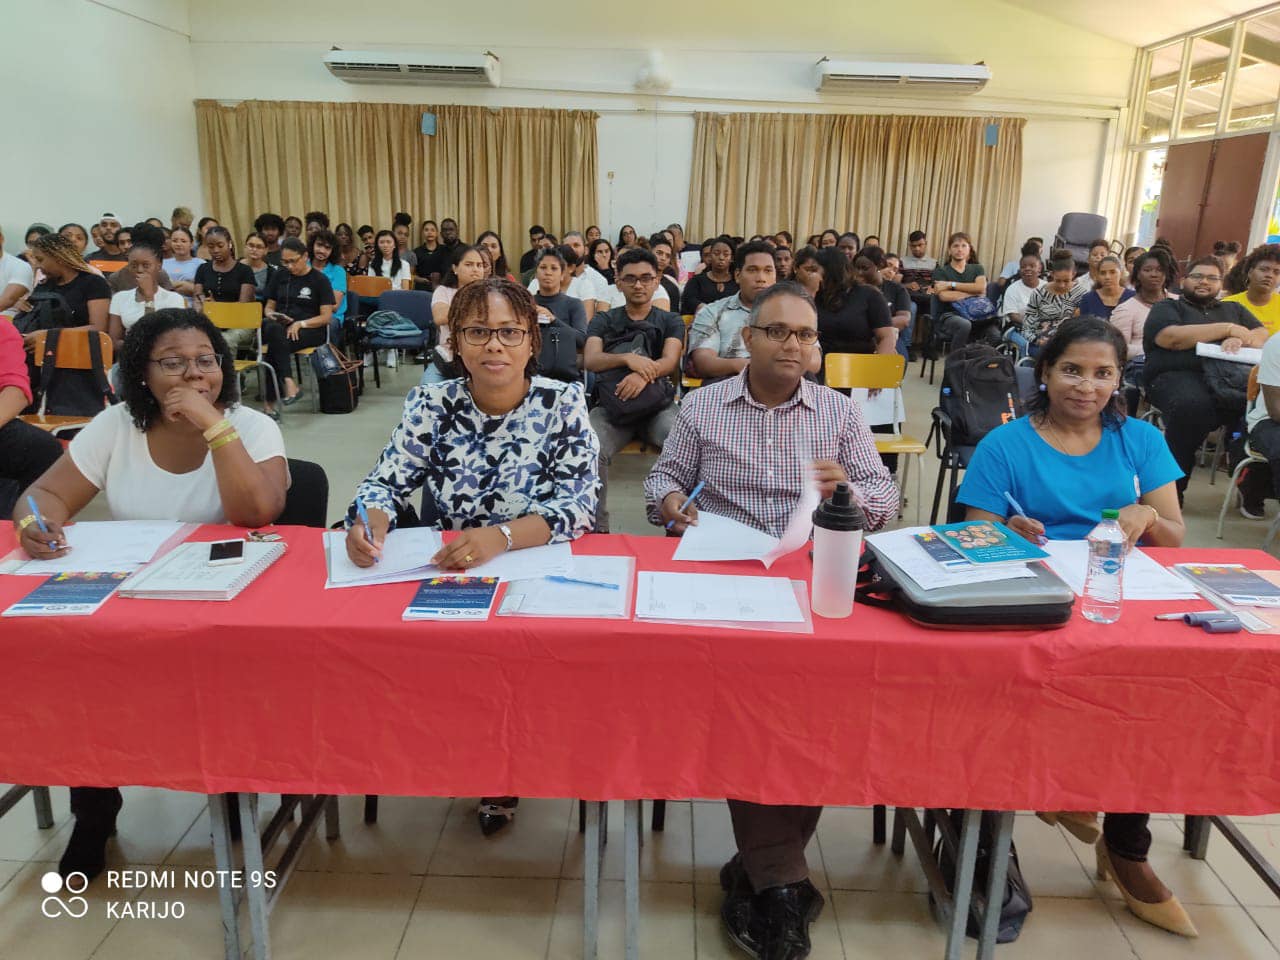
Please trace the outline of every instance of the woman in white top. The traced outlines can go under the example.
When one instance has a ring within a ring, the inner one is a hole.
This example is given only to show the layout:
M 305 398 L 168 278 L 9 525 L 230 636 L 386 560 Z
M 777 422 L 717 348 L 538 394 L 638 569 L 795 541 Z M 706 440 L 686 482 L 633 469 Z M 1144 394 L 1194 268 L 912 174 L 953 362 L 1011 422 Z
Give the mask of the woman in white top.
M 163 234 L 153 227 L 151 231 L 139 231 L 129 252 L 127 268 L 137 280 L 136 289 L 117 292 L 111 298 L 108 310 L 108 332 L 112 339 L 114 351 L 118 355 L 126 332 L 145 314 L 168 308 L 182 308 L 186 305 L 183 296 L 175 291 L 165 289 L 159 285 L 162 257 Z
M 393 289 L 412 289 L 412 277 L 411 266 L 401 259 L 395 234 L 388 230 L 380 230 L 375 237 L 375 253 L 367 269 L 368 275 L 391 278 Z
M 196 271 L 206 261 L 191 255 L 194 240 L 190 231 L 183 227 L 177 227 L 170 232 L 169 241 L 172 256 L 164 260 L 162 266 L 170 278 L 174 290 L 183 295 L 188 306 L 194 303 L 195 286 L 194 281 Z
M 487 256 L 481 247 L 460 244 L 453 253 L 453 262 L 449 271 L 443 278 L 432 294 L 432 316 L 438 331 L 437 346 L 425 368 L 420 385 L 439 383 L 455 376 L 450 331 L 448 320 L 449 308 L 458 290 L 463 287 L 486 278 L 489 268 Z
M 34 499 L 40 518 L 29 512 L 25 495 L 13 515 L 22 548 L 34 559 L 45 560 L 67 555 L 65 525 L 102 491 L 114 520 L 165 520 L 257 527 L 274 522 L 284 508 L 288 477 L 283 440 L 279 429 L 269 417 L 238 404 L 238 384 L 231 355 L 218 329 L 202 314 L 186 308 L 161 310 L 140 319 L 126 334 L 120 358 L 124 402 L 101 411 L 72 441 L 69 449 L 25 493 Z M 70 805 L 77 822 L 58 868 L 63 876 L 78 870 L 91 879 L 104 869 L 106 841 L 113 832 L 122 797 L 116 788 L 72 787 Z

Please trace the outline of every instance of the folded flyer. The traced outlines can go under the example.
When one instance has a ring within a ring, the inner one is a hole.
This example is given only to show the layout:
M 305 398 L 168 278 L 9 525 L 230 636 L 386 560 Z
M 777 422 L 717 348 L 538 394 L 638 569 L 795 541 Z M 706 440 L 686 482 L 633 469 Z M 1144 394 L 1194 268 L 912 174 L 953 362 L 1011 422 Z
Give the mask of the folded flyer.
M 403 620 L 488 620 L 495 600 L 500 578 L 496 577 L 436 577 L 423 580 L 402 617 Z

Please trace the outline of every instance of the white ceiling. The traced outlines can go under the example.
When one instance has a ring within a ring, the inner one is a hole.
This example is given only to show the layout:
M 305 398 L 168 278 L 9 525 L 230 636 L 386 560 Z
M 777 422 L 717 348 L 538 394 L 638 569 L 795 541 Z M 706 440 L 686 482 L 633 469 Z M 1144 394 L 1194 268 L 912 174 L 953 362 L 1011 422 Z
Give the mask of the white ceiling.
M 1047 3 L 1042 0 L 1003 0 L 1008 4 L 1030 12 L 1039 13 L 1055 19 L 1067 20 L 1076 26 L 1115 38 L 1138 47 L 1142 47 L 1269 5 L 1260 0 L 1139 0 L 1125 4 L 1109 0 L 1074 0 L 1069 4 Z

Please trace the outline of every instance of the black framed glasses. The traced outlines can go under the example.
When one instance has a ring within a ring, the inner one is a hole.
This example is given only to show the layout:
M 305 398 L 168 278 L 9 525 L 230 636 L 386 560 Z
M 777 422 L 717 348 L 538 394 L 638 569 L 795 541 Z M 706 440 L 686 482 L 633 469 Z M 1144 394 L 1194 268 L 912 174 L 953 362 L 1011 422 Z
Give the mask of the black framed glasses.
M 528 329 L 517 327 L 505 327 L 493 328 L 485 326 L 463 327 L 460 332 L 463 340 L 466 344 L 473 346 L 486 346 L 492 338 L 496 337 L 501 345 L 508 347 L 515 347 L 521 345 L 529 333 Z
M 631 275 L 621 276 L 617 278 L 617 283 L 621 285 L 651 284 L 657 282 L 658 278 L 656 274 L 648 274 L 644 275 Z
M 777 342 L 786 342 L 793 334 L 799 343 L 805 345 L 814 345 L 820 337 L 816 328 L 793 329 L 781 324 L 774 324 L 765 326 L 757 325 L 752 325 L 752 329 L 761 330 L 769 340 Z
M 193 358 L 188 358 L 176 356 L 169 356 L 151 360 L 150 362 L 159 365 L 164 374 L 174 376 L 185 374 L 192 362 L 199 372 L 207 374 L 221 369 L 221 357 L 216 354 L 204 354 Z

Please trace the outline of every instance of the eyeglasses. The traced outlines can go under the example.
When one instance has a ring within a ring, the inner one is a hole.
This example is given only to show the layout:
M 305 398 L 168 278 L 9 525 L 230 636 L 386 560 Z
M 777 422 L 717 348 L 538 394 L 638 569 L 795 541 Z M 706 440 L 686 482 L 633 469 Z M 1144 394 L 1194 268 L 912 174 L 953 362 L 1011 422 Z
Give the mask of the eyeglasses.
M 1063 382 L 1072 387 L 1086 385 L 1096 388 L 1113 388 L 1118 381 L 1117 375 L 1097 376 L 1091 378 L 1069 373 L 1058 371 L 1058 376 Z
M 158 364 L 165 375 L 175 376 L 185 374 L 192 362 L 199 372 L 208 374 L 221 369 L 221 357 L 216 354 L 205 354 L 190 359 L 177 356 L 169 356 L 151 360 L 150 362 Z
M 1193 282 L 1204 282 L 1217 283 L 1222 281 L 1221 275 L 1212 275 L 1200 273 L 1192 273 L 1187 275 L 1187 279 Z
M 793 334 L 799 343 L 805 345 L 811 345 L 817 342 L 819 337 L 818 331 L 813 328 L 793 329 L 781 324 L 776 324 L 767 326 L 751 325 L 752 329 L 761 330 L 769 340 L 782 343 L 786 342 Z
M 617 283 L 623 285 L 649 284 L 657 281 L 658 277 L 654 274 L 648 274 L 646 275 L 630 275 L 618 277 Z
M 509 347 L 516 347 L 523 343 L 529 331 L 523 328 L 511 327 L 494 328 L 479 326 L 461 328 L 460 332 L 464 342 L 472 346 L 486 346 L 495 335 L 501 345 Z

